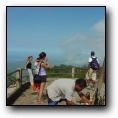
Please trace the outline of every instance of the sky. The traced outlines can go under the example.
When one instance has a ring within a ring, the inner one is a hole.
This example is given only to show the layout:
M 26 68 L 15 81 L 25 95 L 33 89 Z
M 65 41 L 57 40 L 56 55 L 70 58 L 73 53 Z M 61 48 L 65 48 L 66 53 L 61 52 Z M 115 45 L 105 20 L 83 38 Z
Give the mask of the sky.
M 48 56 L 49 62 L 56 64 L 62 64 L 78 66 L 80 65 L 87 64 L 88 60 L 91 51 L 95 51 L 95 55 L 98 59 L 101 65 L 102 65 L 105 55 L 105 7 L 7 7 L 7 61 L 24 60 L 26 60 L 28 56 L 33 55 L 34 59 L 35 60 L 41 52 L 46 52 L 47 56 Z

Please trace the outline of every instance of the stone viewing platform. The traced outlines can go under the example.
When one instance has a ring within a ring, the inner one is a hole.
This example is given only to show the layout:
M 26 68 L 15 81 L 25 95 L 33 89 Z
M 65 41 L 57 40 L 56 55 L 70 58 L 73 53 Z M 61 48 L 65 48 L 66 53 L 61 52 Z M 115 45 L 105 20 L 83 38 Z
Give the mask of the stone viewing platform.
M 45 87 L 43 95 L 43 102 L 40 104 L 38 103 L 37 96 L 37 92 L 34 92 L 31 87 L 30 84 L 27 86 L 26 91 L 25 89 L 22 93 L 15 101 L 12 105 L 44 105 L 48 105 L 47 101 L 46 90 L 47 86 L 53 82 L 53 81 L 57 79 L 55 78 L 48 78 L 48 80 Z M 80 103 L 81 99 L 75 91 L 73 98 L 73 102 L 74 102 L 79 105 L 88 105 L 85 103 L 81 103 L 81 101 Z M 95 94 L 95 89 L 94 91 L 91 87 L 90 89 L 86 88 L 82 91 L 85 95 L 87 92 L 90 92 L 90 96 L 91 98 L 89 99 L 92 99 L 94 94 Z M 100 96 L 104 96 L 105 94 L 105 85 L 103 81 L 100 93 Z M 66 105 L 64 101 L 63 101 L 58 104 L 59 105 Z M 10 90 L 11 89 L 13 92 L 13 88 L 15 88 L 15 86 L 14 86 L 13 85 L 12 90 L 10 87 L 9 92 Z M 101 105 L 105 105 L 105 100 L 104 103 Z
M 61 77 L 59 78 L 47 78 L 46 87 L 45 85 L 43 96 L 43 102 L 40 104 L 38 101 L 37 96 L 37 92 L 34 92 L 31 87 L 29 82 L 29 78 L 27 81 L 23 81 L 23 78 L 27 78 L 29 76 L 23 76 L 23 72 L 25 69 L 20 68 L 16 70 L 15 71 L 8 74 L 7 73 L 7 77 L 11 77 L 13 79 L 14 77 L 14 80 L 8 84 L 7 85 L 7 101 L 6 105 L 8 106 L 23 105 L 48 105 L 47 101 L 46 90 L 47 86 L 49 86 L 53 81 L 57 79 L 61 79 Z M 97 74 L 97 80 L 95 89 L 89 88 L 88 87 L 82 90 L 84 91 L 82 91 L 85 95 L 88 91 L 90 94 L 90 101 L 92 101 L 92 105 L 106 105 L 105 102 L 105 62 L 104 62 L 102 67 L 99 73 L 99 77 Z M 60 74 L 71 75 L 70 79 L 79 79 L 74 76 L 77 75 L 77 77 L 79 73 L 79 76 L 82 72 L 82 69 L 78 68 L 71 68 L 71 73 L 50 73 L 52 74 L 56 74 L 56 75 Z M 75 91 L 72 101 L 79 105 L 87 105 L 87 103 L 83 103 L 77 93 Z M 64 100 L 59 103 L 59 105 L 66 105 Z M 15 76 L 15 77 L 12 76 L 16 75 Z M 57 72 L 59 71 L 54 71 Z M 76 71 L 74 70 L 76 69 Z M 64 78 L 63 76 L 62 78 Z

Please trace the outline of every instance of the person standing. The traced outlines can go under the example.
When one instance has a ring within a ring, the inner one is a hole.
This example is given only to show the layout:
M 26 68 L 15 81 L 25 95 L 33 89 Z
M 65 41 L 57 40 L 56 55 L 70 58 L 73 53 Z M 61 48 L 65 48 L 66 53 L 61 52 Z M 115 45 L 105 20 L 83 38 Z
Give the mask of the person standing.
M 38 74 L 39 66 L 38 68 L 38 63 L 40 60 L 41 59 L 37 58 L 34 64 L 35 70 L 35 74 Z
M 28 71 L 29 76 L 30 80 L 30 83 L 33 87 L 33 80 L 32 67 L 32 63 L 31 62 L 33 58 L 33 56 L 29 56 L 27 60 L 25 65 L 25 69 L 29 70 Z
M 100 67 L 99 62 L 97 57 L 95 57 L 95 52 L 93 51 L 91 51 L 91 56 L 88 61 L 88 71 L 86 75 L 86 79 L 88 86 L 89 86 L 91 79 L 92 81 L 93 86 L 92 86 L 94 90 L 96 82 L 96 77 L 97 69 L 98 71 Z
M 41 52 L 39 55 L 39 60 L 40 60 L 37 65 L 39 66 L 39 71 L 40 69 L 39 75 L 41 79 L 40 86 L 38 88 L 38 100 L 40 104 L 42 102 L 42 98 L 43 90 L 44 90 L 47 78 L 46 70 L 44 69 L 50 68 L 50 66 L 48 62 L 48 58 L 46 57 L 46 53 L 45 52 Z M 42 62 L 45 60 L 46 60 L 46 63 Z
M 37 75 L 39 71 L 39 68 L 38 63 L 40 60 L 41 59 L 37 58 L 34 64 L 35 70 L 35 74 Z M 32 86 L 33 91 L 37 91 L 37 97 L 39 92 L 40 83 L 35 83 L 34 81 L 33 88 Z
M 49 105 L 58 105 L 58 102 L 61 101 L 62 97 L 63 99 L 66 103 L 66 105 L 78 105 L 76 104 L 72 101 L 72 99 L 74 92 L 77 92 L 79 96 L 80 96 L 82 100 L 88 103 L 88 105 L 91 105 L 91 103 L 81 91 L 86 87 L 86 80 L 82 78 L 76 80 L 70 79 L 61 78 L 61 79 L 56 80 L 51 84 L 47 87 L 48 104 Z

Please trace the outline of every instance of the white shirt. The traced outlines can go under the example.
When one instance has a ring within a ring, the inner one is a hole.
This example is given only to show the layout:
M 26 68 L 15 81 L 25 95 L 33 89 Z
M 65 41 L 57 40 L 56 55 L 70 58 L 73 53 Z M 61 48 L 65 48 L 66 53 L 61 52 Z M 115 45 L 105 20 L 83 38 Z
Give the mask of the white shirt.
M 75 80 L 71 79 L 60 78 L 62 79 L 55 80 L 52 84 L 47 87 L 47 90 L 49 98 L 53 101 L 58 101 L 62 98 L 65 98 L 70 101 L 72 100 L 73 94 L 75 91 Z
M 39 69 L 38 71 L 39 67 L 37 66 L 37 62 L 34 63 L 35 69 L 35 74 L 39 74 L 38 73 Z
M 35 67 L 39 65 L 38 64 L 36 61 L 34 64 Z
M 89 62 L 93 61 L 92 60 L 92 58 L 97 58 L 94 56 L 93 55 L 91 59 L 91 56 L 88 61 Z M 98 58 L 96 59 L 98 62 L 99 64 Z
M 46 73 L 45 68 L 41 66 L 40 72 L 39 75 L 46 75 Z M 40 67 L 39 66 L 39 68 L 40 68 Z
M 40 67 L 41 66 L 37 66 L 35 69 L 35 73 L 38 74 L 38 72 L 40 76 L 41 75 L 46 75 L 46 72 L 44 67 L 41 67 L 41 70 Z M 40 69 L 40 73 L 39 73 L 39 69 Z

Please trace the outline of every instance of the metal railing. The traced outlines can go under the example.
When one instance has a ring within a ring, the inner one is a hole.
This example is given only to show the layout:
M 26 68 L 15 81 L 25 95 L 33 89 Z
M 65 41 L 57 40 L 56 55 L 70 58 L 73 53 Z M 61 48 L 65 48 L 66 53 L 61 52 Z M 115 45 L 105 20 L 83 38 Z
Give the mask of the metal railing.
M 48 76 L 53 75 L 61 75 L 62 78 L 65 78 L 62 76 L 66 75 L 69 75 L 70 78 L 78 78 L 82 75 L 84 78 L 87 71 L 87 69 L 81 68 L 52 68 L 47 70 L 47 74 Z M 23 68 L 18 68 L 18 69 L 12 72 L 7 74 L 7 89 L 10 85 L 15 84 L 16 84 L 17 88 L 21 87 L 23 80 L 23 78 L 27 78 L 27 81 L 29 81 L 28 77 L 29 79 L 28 75 L 23 76 L 23 71 L 27 70 L 26 71 L 28 70 Z M 99 70 L 97 73 L 98 77 L 99 75 Z M 62 72 L 66 70 L 68 72 Z M 16 74 L 14 78 L 13 74 Z M 51 78 L 55 77 L 56 76 L 52 76 Z M 10 81 L 10 83 L 8 79 L 12 80 Z M 36 69 L 32 69 L 33 71 Z

